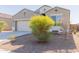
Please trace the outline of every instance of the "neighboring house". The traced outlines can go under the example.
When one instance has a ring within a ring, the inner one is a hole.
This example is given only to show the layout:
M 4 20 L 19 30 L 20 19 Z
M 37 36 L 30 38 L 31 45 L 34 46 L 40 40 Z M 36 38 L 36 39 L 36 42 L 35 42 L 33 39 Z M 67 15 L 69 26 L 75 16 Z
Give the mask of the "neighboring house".
M 78 24 L 70 24 L 70 28 L 71 32 L 74 32 L 75 30 L 78 31 L 79 27 L 78 29 Z
M 79 31 L 79 24 L 70 24 L 70 28 L 73 33 L 74 30 Z
M 12 16 L 4 13 L 0 13 L 0 21 L 5 21 L 6 22 L 8 26 L 7 25 L 6 29 L 3 30 L 6 31 L 11 31 L 12 29 Z
M 41 7 L 35 11 L 27 10 L 29 9 L 24 9 L 19 12 L 15 15 L 13 17 L 14 22 L 12 22 L 16 25 L 14 25 L 15 29 L 15 31 L 31 31 L 31 29 L 29 27 L 28 22 L 29 22 L 31 17 L 34 15 L 39 15 L 43 13 L 44 13 L 53 19 L 54 19 L 54 20 L 56 23 L 59 22 L 61 26 L 60 26 L 63 31 L 69 32 L 70 30 L 70 10 L 59 7 L 55 7 L 53 8 L 49 6 L 45 5 Z M 55 26 L 59 27 L 58 26 L 58 25 L 55 24 Z M 57 27 L 55 27 L 55 28 L 56 28 Z

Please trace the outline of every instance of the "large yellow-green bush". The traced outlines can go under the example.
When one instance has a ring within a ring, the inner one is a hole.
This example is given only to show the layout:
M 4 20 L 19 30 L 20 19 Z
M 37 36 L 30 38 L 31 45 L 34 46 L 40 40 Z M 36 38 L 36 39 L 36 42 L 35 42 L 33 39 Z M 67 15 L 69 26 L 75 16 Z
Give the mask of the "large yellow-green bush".
M 52 18 L 51 20 L 51 18 L 47 16 L 41 16 L 43 15 L 39 16 L 34 16 L 32 17 L 30 22 L 30 26 L 32 30 L 32 32 L 40 41 L 44 41 L 48 39 L 50 35 L 49 34 L 49 29 L 53 26 L 55 22 L 54 22 Z
M 0 21 L 0 32 L 6 28 L 6 26 L 8 26 L 6 22 L 4 21 Z

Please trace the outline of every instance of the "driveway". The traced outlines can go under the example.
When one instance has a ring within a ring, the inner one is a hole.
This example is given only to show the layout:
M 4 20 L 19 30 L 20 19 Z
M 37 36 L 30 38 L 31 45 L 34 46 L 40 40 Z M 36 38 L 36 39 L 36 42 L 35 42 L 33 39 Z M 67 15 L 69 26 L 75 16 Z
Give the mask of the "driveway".
M 25 35 L 17 38 L 17 39 L 14 43 L 7 41 L 9 42 L 0 42 L 0 48 L 4 49 L 8 51 L 9 49 L 10 52 L 17 53 L 72 53 L 79 52 L 79 43 L 76 41 L 79 41 L 79 39 L 75 39 L 79 37 L 76 37 L 76 36 L 72 34 L 68 34 L 67 37 L 64 35 L 52 35 L 50 38 L 49 42 L 45 44 L 41 44 L 37 43 L 37 39 L 32 35 Z
M 8 39 L 11 35 L 12 37 L 12 35 L 17 37 L 20 36 L 32 33 L 30 32 L 1 32 L 0 35 L 0 40 Z

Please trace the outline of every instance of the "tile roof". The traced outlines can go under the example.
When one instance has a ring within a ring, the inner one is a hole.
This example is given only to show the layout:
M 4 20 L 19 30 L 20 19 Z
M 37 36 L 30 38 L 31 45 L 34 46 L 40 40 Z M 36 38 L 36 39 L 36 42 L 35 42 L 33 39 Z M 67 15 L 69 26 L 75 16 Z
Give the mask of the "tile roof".
M 8 19 L 12 18 L 12 16 L 8 14 L 2 13 L 0 13 L 0 17 L 3 18 L 10 18 Z

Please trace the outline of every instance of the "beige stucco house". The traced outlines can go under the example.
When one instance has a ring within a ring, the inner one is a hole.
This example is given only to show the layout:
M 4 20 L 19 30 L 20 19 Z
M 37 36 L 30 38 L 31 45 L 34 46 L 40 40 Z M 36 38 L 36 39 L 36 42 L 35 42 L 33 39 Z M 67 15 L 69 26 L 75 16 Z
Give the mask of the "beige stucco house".
M 55 7 L 51 9 L 44 13 L 47 15 L 52 18 L 54 19 L 52 20 L 56 20 L 55 21 L 60 23 L 60 27 L 61 26 L 63 31 L 69 32 L 70 30 L 70 10 L 59 7 Z M 56 26 L 57 26 L 57 25 L 56 24 Z
M 30 10 L 24 8 L 24 9 L 19 12 L 18 13 L 14 15 L 12 19 L 13 19 L 13 22 L 15 29 L 14 31 L 31 31 L 31 29 L 29 27 L 29 22 L 31 17 L 35 15 L 39 15 L 38 14 Z
M 29 9 L 24 9 L 14 15 L 12 19 L 15 20 L 13 22 L 15 30 L 13 31 L 31 31 L 31 30 L 28 23 L 29 23 L 31 17 L 35 15 L 40 15 L 44 13 L 50 17 L 56 22 L 60 22 L 61 26 L 64 30 L 61 30 L 64 32 L 65 31 L 69 32 L 70 30 L 70 10 L 59 7 L 55 7 L 53 8 L 49 6 L 45 5 L 41 7 L 35 11 L 27 10 Z M 56 27 L 56 26 L 59 27 L 55 24 L 55 29 Z M 53 28 L 50 29 L 53 30 Z

